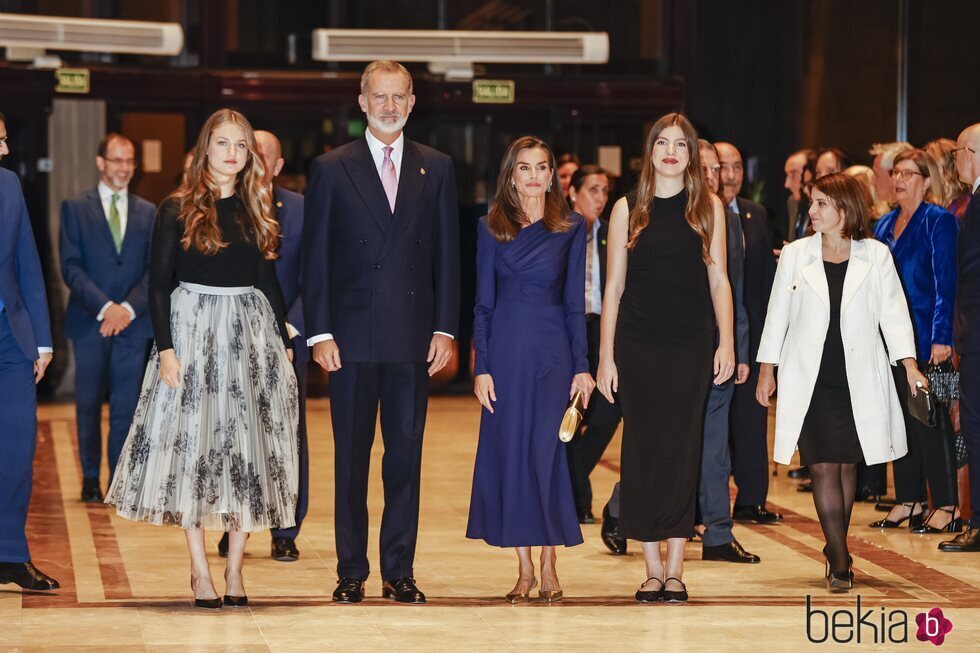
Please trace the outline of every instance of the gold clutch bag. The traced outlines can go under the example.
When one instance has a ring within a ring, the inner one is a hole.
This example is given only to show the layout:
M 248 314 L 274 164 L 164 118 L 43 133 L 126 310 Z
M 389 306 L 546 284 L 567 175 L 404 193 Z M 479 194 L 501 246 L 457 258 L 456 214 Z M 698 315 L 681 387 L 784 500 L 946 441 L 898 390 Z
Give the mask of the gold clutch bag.
M 582 412 L 583 396 L 581 392 L 576 392 L 569 406 L 565 412 L 558 434 L 560 440 L 565 443 L 570 442 L 578 431 L 582 418 Z

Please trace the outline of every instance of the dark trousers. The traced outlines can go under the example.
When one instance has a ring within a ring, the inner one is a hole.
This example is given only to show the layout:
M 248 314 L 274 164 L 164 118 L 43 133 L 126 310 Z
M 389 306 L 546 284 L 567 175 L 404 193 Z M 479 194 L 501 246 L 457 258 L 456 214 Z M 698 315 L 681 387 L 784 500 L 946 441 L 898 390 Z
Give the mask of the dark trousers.
M 956 488 L 956 474 L 953 433 L 948 419 L 943 419 L 937 429 L 930 428 L 910 416 L 908 410 L 908 383 L 904 365 L 893 366 L 893 373 L 906 426 L 908 453 L 893 462 L 893 468 L 897 502 L 925 502 L 931 496 L 933 507 L 958 505 L 958 494 Z
M 600 461 L 604 452 L 615 433 L 622 418 L 622 411 L 617 403 L 610 404 L 600 392 L 596 391 L 591 394 L 589 407 L 583 417 L 584 428 L 567 446 L 567 455 L 577 512 L 581 514 L 587 509 L 591 510 L 593 497 L 589 476 Z M 599 340 L 599 315 L 588 315 L 586 323 L 590 373 L 595 377 L 598 366 Z
M 75 360 L 75 393 L 78 446 L 83 478 L 99 478 L 102 458 L 101 408 L 108 394 L 110 411 L 108 443 L 107 447 L 108 465 L 111 479 L 127 436 L 138 401 L 151 341 L 144 338 L 131 338 L 124 336 L 104 337 L 97 333 L 72 340 Z
M 334 433 L 335 453 L 335 533 L 339 576 L 365 580 L 370 570 L 367 554 L 368 521 L 367 498 L 369 464 L 379 406 L 384 450 L 382 469 L 385 505 L 381 523 L 380 550 L 382 579 L 389 580 L 412 577 L 418 527 L 419 495 L 422 443 L 428 397 L 427 363 L 357 363 L 346 362 L 340 370 L 330 374 L 331 419 Z
M 734 503 L 737 506 L 747 506 L 764 505 L 767 500 L 769 476 L 769 460 L 767 439 L 768 421 L 768 409 L 760 405 L 755 397 L 755 391 L 758 380 L 760 367 L 758 363 L 751 363 L 748 380 L 743 384 L 735 386 L 732 404 L 730 444 L 733 476 L 738 490 Z
M 299 483 L 296 512 L 295 526 L 287 529 L 271 529 L 272 537 L 285 537 L 295 539 L 298 535 L 303 521 L 308 511 L 309 497 L 309 462 L 306 417 L 306 408 L 307 374 L 310 357 L 309 350 L 305 343 L 305 338 L 298 337 L 293 340 L 295 353 L 293 365 L 297 380 L 299 407 L 298 435 L 299 441 Z
M 36 398 L 33 361 L 27 359 L 14 338 L 5 311 L 0 310 L 0 562 L 24 563 L 30 560 L 25 528 L 32 487 L 33 467 L 37 431 Z
M 960 420 L 961 431 L 966 442 L 968 457 L 970 504 L 973 508 L 970 524 L 971 528 L 980 528 L 980 352 L 961 354 L 959 363 L 960 381 Z
M 730 380 L 720 386 L 712 384 L 706 408 L 698 501 L 701 520 L 707 529 L 701 539 L 705 546 L 719 546 L 733 541 L 732 529 L 733 525 L 730 500 L 729 481 L 731 473 L 731 462 L 729 446 L 729 415 L 735 387 L 734 381 Z

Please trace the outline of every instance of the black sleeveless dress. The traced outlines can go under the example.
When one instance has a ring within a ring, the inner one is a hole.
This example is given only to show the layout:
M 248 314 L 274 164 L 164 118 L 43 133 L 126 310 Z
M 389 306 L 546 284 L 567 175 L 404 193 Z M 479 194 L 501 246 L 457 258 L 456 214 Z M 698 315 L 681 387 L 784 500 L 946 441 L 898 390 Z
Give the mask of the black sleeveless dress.
M 846 371 L 840 321 L 840 316 L 843 288 L 848 262 L 834 263 L 824 261 L 830 300 L 830 321 L 824 344 L 821 362 L 808 411 L 805 417 L 798 443 L 802 465 L 819 463 L 862 463 L 864 459 L 855 424 Z
M 714 313 L 708 284 L 707 269 L 702 259 L 702 241 L 685 220 L 687 197 L 684 191 L 672 197 L 653 200 L 648 224 L 629 253 L 626 282 L 620 303 L 615 340 L 615 354 L 624 424 L 621 461 L 621 500 L 619 529 L 622 536 L 642 541 L 661 541 L 668 538 L 686 538 L 693 534 L 705 409 L 711 383 L 714 346 Z M 634 192 L 626 197 L 631 209 L 636 200 Z

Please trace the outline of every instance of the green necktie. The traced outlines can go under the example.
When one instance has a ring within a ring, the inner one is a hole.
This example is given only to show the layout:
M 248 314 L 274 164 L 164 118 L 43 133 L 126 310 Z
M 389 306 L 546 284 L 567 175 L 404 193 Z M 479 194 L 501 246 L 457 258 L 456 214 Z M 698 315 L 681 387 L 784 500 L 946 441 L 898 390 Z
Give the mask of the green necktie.
M 121 253 L 122 239 L 122 233 L 121 222 L 117 206 L 120 195 L 114 193 L 111 197 L 111 204 L 109 210 L 109 226 L 117 253 Z

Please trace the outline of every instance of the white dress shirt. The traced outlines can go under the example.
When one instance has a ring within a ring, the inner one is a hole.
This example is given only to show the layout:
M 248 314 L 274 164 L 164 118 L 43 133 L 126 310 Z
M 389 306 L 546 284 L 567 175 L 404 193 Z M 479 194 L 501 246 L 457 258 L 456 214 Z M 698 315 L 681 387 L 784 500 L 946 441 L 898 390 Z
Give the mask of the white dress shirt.
M 371 129 L 366 129 L 365 134 L 366 141 L 380 179 L 384 155 L 383 149 L 386 145 L 372 134 Z M 396 180 L 400 180 L 400 170 L 405 140 L 403 131 L 390 146 L 392 150 L 389 156 L 395 169 Z M 310 348 L 318 342 L 335 339 L 331 333 L 315 335 L 307 340 L 307 344 Z M 456 339 L 450 334 L 437 331 L 433 333 L 445 335 L 451 339 Z
M 113 193 L 117 195 L 116 207 L 120 222 L 120 238 L 124 240 L 128 219 L 128 189 L 125 188 L 119 191 L 114 191 L 105 184 L 104 182 L 100 181 L 97 188 L 103 209 L 104 216 L 108 224 Z M 97 320 L 101 322 L 107 310 L 114 302 L 108 301 L 101 309 L 97 315 Z M 136 319 L 135 311 L 129 303 L 124 301 L 120 305 L 126 309 L 130 314 L 132 320 Z
M 598 236 L 600 224 L 598 217 L 592 224 L 588 238 L 587 262 L 586 269 L 586 314 L 601 315 L 601 277 Z
M 980 188 L 980 177 L 977 177 L 974 182 L 972 188 L 972 193 L 976 193 L 976 192 L 979 186 Z

